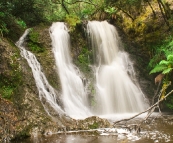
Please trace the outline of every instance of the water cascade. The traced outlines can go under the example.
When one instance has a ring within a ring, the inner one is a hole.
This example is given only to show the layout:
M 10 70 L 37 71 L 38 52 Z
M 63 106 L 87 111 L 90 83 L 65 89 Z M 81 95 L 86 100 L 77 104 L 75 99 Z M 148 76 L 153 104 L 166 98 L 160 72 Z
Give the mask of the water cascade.
M 62 97 L 65 113 L 71 117 L 76 118 L 84 118 L 90 116 L 91 114 L 88 107 L 88 101 L 84 86 L 82 80 L 81 75 L 78 68 L 73 64 L 72 65 L 72 60 L 70 54 L 70 39 L 66 25 L 62 22 L 56 22 L 55 24 L 54 22 L 50 28 L 50 34 L 52 41 L 52 46 L 55 59 L 57 68 L 57 71 L 60 77 L 62 89 Z
M 20 48 L 21 54 L 21 56 L 25 58 L 27 61 L 29 65 L 32 70 L 32 71 L 35 81 L 39 94 L 39 97 L 41 101 L 45 101 L 41 103 L 43 104 L 43 105 L 48 114 L 51 115 L 50 112 L 52 112 L 52 109 L 57 113 L 61 115 L 62 114 L 64 114 L 64 112 L 61 108 L 56 102 L 58 97 L 57 96 L 54 89 L 48 82 L 43 72 L 42 71 L 40 64 L 37 60 L 35 56 L 31 52 L 26 50 L 24 46 L 24 43 L 25 39 L 29 32 L 29 30 L 28 28 L 16 44 L 16 46 Z M 51 110 L 49 109 L 51 106 Z
M 95 65 L 96 87 L 96 95 L 95 99 L 97 103 L 96 112 L 97 114 L 102 115 L 108 114 L 133 113 L 143 111 L 147 106 L 144 101 L 144 96 L 140 89 L 135 82 L 135 73 L 133 69 L 133 65 L 129 58 L 127 53 L 122 50 L 121 47 L 120 39 L 116 30 L 117 29 L 105 21 L 101 22 L 95 21 L 89 21 L 87 26 L 88 30 L 89 37 L 93 49 L 95 60 Z
M 89 21 L 87 26 L 89 38 L 92 46 L 95 59 L 95 63 L 94 68 L 96 80 L 95 87 L 96 92 L 95 99 L 96 105 L 92 108 L 92 112 L 89 106 L 89 100 L 87 96 L 87 92 L 82 81 L 82 76 L 79 70 L 72 62 L 70 54 L 70 38 L 67 27 L 63 22 L 59 22 L 53 23 L 50 29 L 50 34 L 52 41 L 52 49 L 55 59 L 58 74 L 60 78 L 62 90 L 61 97 L 57 96 L 56 91 L 48 82 L 42 70 L 40 65 L 35 56 L 24 48 L 24 40 L 30 30 L 26 30 L 23 35 L 16 44 L 21 50 L 21 54 L 27 61 L 32 70 L 33 74 L 39 94 L 40 99 L 42 103 L 49 115 L 50 115 L 52 109 L 58 114 L 65 114 L 73 118 L 85 118 L 89 116 L 96 115 L 107 115 L 125 113 L 134 113 L 142 111 L 147 107 L 146 103 L 144 101 L 144 96 L 139 87 L 136 81 L 135 77 L 135 73 L 133 68 L 133 64 L 130 60 L 127 53 L 121 49 L 120 39 L 116 30 L 113 26 L 109 24 L 105 21 L 101 22 L 95 21 Z M 62 107 L 58 105 L 57 100 L 61 98 Z

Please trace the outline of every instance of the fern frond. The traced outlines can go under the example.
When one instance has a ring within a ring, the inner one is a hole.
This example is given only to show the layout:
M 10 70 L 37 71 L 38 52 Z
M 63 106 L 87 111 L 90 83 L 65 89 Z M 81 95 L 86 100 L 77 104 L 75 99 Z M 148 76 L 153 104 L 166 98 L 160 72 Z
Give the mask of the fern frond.
M 172 55 L 168 55 L 167 58 L 168 61 L 173 61 L 173 55 L 171 54 Z
M 163 70 L 162 74 L 167 74 L 171 72 L 173 68 L 168 68 L 164 70 Z
M 151 70 L 149 74 L 160 72 L 166 70 L 168 67 L 165 65 L 157 65 L 154 67 L 155 68 Z
M 169 61 L 163 60 L 161 61 L 160 61 L 159 65 L 163 65 L 167 66 L 171 63 Z
M 168 47 L 173 47 L 173 39 L 170 43 L 169 41 Z
M 167 49 L 165 52 L 165 56 L 168 57 L 169 55 L 173 55 L 173 50 L 171 49 Z

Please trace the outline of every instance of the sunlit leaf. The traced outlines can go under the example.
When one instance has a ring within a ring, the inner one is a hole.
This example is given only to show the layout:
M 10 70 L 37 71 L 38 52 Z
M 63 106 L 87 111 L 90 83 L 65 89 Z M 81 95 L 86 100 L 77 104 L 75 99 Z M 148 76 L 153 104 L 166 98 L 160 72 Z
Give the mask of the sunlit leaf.
M 167 58 L 168 61 L 173 61 L 173 55 L 168 55 Z
M 160 72 L 165 71 L 163 70 L 167 69 L 167 66 L 163 65 L 159 65 L 155 66 L 156 67 L 152 70 L 151 70 L 149 74 Z
M 171 63 L 169 61 L 163 60 L 161 61 L 160 61 L 159 65 L 167 65 L 167 66 Z
M 167 74 L 171 72 L 173 68 L 166 68 L 168 69 L 163 70 L 162 74 L 163 72 L 163 74 Z

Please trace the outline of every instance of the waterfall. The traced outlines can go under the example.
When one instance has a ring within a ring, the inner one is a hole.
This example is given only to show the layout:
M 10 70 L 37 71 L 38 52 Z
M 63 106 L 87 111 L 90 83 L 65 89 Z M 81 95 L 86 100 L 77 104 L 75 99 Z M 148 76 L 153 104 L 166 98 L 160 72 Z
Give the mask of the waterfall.
M 52 41 L 52 50 L 54 54 L 55 59 L 57 68 L 57 71 L 60 77 L 62 89 L 62 95 L 61 95 L 63 102 L 65 113 L 71 117 L 76 118 L 83 118 L 92 115 L 90 111 L 89 112 L 89 107 L 87 95 L 82 81 L 82 76 L 79 70 L 72 62 L 72 60 L 70 54 L 70 37 L 68 33 L 68 30 L 66 26 L 63 22 L 56 22 L 55 24 L 54 22 L 50 28 L 50 34 Z
M 96 113 L 100 115 L 111 114 L 127 113 L 131 113 L 140 112 L 146 109 L 147 105 L 144 101 L 144 95 L 140 89 L 136 82 L 134 69 L 133 68 L 133 64 L 130 60 L 128 54 L 122 50 L 121 46 L 120 39 L 116 30 L 116 28 L 105 21 L 101 22 L 95 21 L 89 21 L 87 26 L 89 38 L 94 53 L 95 63 L 96 90 L 95 101 L 97 102 Z
M 26 50 L 24 46 L 24 43 L 25 39 L 29 32 L 29 30 L 28 28 L 16 44 L 17 48 L 18 46 L 21 52 L 21 56 L 25 58 L 27 60 L 28 64 L 32 70 L 33 76 L 35 80 L 36 85 L 39 93 L 39 97 L 42 102 L 43 105 L 48 114 L 51 116 L 50 112 L 51 112 L 52 109 L 57 113 L 61 115 L 65 113 L 64 112 L 61 108 L 56 102 L 58 97 L 57 96 L 54 89 L 48 82 L 43 72 L 42 71 L 40 63 L 37 60 L 35 56 L 31 52 Z M 51 107 L 51 111 L 49 108 Z
M 27 61 L 32 70 L 35 81 L 39 94 L 40 99 L 45 109 L 50 116 L 52 111 L 52 110 L 60 115 L 65 114 L 73 118 L 79 119 L 80 118 L 85 118 L 89 116 L 96 115 L 102 116 L 103 115 L 115 115 L 125 113 L 134 113 L 144 111 L 148 105 L 145 101 L 144 103 L 145 97 L 140 88 L 135 77 L 135 72 L 131 61 L 127 53 L 123 51 L 119 37 L 115 27 L 109 24 L 105 21 L 101 22 L 95 21 L 88 21 L 87 29 L 92 48 L 95 63 L 94 67 L 95 75 L 95 91 L 94 99 L 92 98 L 96 104 L 95 106 L 91 107 L 89 105 L 89 99 L 83 83 L 82 81 L 83 77 L 79 70 L 72 62 L 70 47 L 70 38 L 67 27 L 64 22 L 59 22 L 53 23 L 49 30 L 52 41 L 52 52 L 53 52 L 57 69 L 57 73 L 60 78 L 62 90 L 60 97 L 56 94 L 57 92 L 48 82 L 41 68 L 41 66 L 34 55 L 29 51 L 25 50 L 24 41 L 26 37 L 29 32 L 29 29 L 25 31 L 25 32 L 16 44 L 20 48 L 21 54 Z M 56 101 L 60 98 L 63 105 L 63 109 Z

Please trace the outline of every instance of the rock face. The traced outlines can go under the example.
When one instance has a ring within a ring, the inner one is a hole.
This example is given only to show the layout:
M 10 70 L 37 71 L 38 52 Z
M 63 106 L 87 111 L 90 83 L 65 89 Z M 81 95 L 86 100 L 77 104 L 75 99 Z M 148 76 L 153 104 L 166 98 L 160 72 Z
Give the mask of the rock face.
M 19 50 L 16 46 L 5 39 L 0 40 L 0 52 L 1 50 L 0 60 L 1 64 L 0 69 L 0 80 L 1 78 L 0 85 L 0 122 L 2 129 L 0 133 L 0 141 L 7 141 L 19 137 L 24 137 L 29 136 L 34 133 L 43 133 L 47 131 L 45 130 L 51 129 L 53 132 L 58 126 L 48 115 L 45 111 L 40 101 L 38 96 L 38 92 L 32 74 L 31 70 L 27 63 L 20 55 Z M 9 100 L 5 100 L 5 98 Z
M 18 113 L 13 104 L 13 103 L 0 97 L 0 141 L 8 141 L 9 139 L 14 137 L 17 133 L 17 128 L 19 124 L 18 115 Z
M 58 116 L 57 114 L 51 113 L 53 118 L 48 115 L 45 110 L 38 96 L 39 95 L 36 86 L 35 81 L 33 77 L 32 72 L 25 59 L 20 56 L 20 51 L 15 45 L 4 38 L 0 42 L 0 52 L 1 50 L 0 60 L 1 64 L 0 69 L 0 86 L 0 128 L 3 130 L 0 130 L 0 141 L 8 141 L 12 139 L 16 139 L 30 136 L 34 136 L 40 134 L 49 134 L 49 132 L 57 132 L 60 130 L 85 130 L 102 127 L 109 127 L 109 121 L 105 120 L 95 117 L 88 118 L 84 120 L 74 120 L 67 116 Z M 50 83 L 58 92 L 57 95 L 60 95 L 61 89 L 59 78 L 56 72 L 56 68 L 54 66 L 54 58 L 51 49 L 51 42 L 49 34 L 49 27 L 40 26 L 33 28 L 33 32 L 28 36 L 27 43 L 31 43 L 26 45 L 27 49 L 35 54 L 42 67 L 42 69 Z M 31 45 L 37 45 L 37 48 L 41 48 L 38 50 L 32 49 Z
M 89 117 L 84 120 L 80 120 L 76 122 L 78 122 L 78 128 L 80 129 L 87 130 L 92 129 L 103 128 L 107 128 L 111 126 L 110 121 L 109 123 L 107 119 L 103 119 L 96 116 L 91 116 L 93 117 Z
M 35 81 L 33 78 L 32 72 L 25 59 L 20 56 L 20 50 L 12 43 L 5 38 L 1 38 L 0 45 L 0 142 L 2 141 L 20 138 L 40 134 L 49 134 L 49 132 L 54 132 L 70 130 L 87 130 L 92 129 L 109 127 L 111 126 L 108 120 L 97 117 L 96 116 L 90 117 L 84 120 L 74 120 L 67 116 L 60 116 L 55 113 L 51 113 L 53 118 L 48 115 L 45 110 L 38 96 L 38 91 L 36 87 Z M 28 37 L 26 46 L 28 50 L 34 53 L 41 65 L 42 69 L 46 76 L 49 82 L 57 91 L 57 95 L 60 96 L 61 90 L 60 80 L 56 71 L 55 63 L 52 51 L 51 40 L 49 34 L 49 27 L 41 25 L 37 27 L 34 27 Z M 74 33 L 70 33 L 72 37 L 72 56 L 74 61 L 77 65 L 84 73 L 87 78 L 90 77 L 91 79 L 90 73 L 92 72 L 88 65 L 89 65 L 88 58 L 89 56 L 91 59 L 91 50 L 88 46 L 84 36 L 85 33 L 76 34 L 82 31 L 80 26 L 78 30 L 73 32 Z M 57 104 L 61 104 L 58 100 Z

